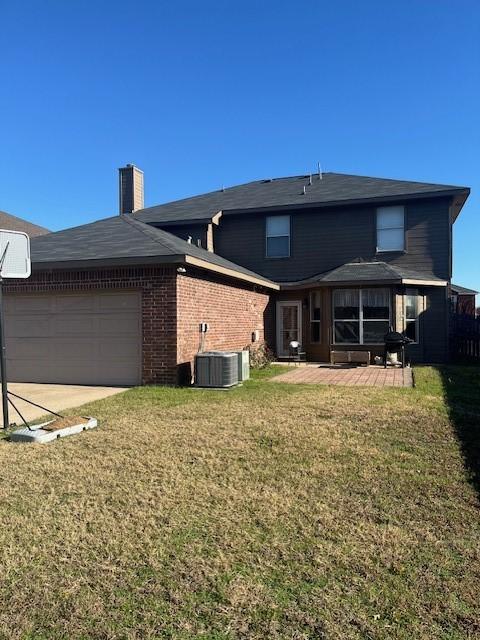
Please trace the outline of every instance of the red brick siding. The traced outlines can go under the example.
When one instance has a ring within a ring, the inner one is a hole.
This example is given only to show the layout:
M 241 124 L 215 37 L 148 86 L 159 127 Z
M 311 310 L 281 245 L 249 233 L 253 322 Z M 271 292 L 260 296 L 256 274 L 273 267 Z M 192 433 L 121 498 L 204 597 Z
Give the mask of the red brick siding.
M 140 290 L 142 294 L 142 356 L 143 360 L 142 373 L 142 384 L 175 384 L 177 380 L 176 355 L 176 267 L 133 267 L 99 270 L 55 271 L 34 273 L 28 280 L 9 281 L 4 288 L 6 293 L 52 293 L 60 291 L 73 292 L 120 289 Z
M 198 350 L 200 337 L 199 324 L 206 321 L 210 326 L 205 338 L 205 350 L 238 350 L 252 344 L 251 337 L 254 330 L 259 330 L 258 346 L 264 342 L 264 320 L 269 310 L 269 293 L 245 282 L 236 284 L 232 281 L 222 281 L 216 278 L 189 270 L 188 274 L 177 277 L 177 360 L 182 371 L 184 380 L 188 378 L 193 368 L 194 357 Z
M 205 272 L 189 270 L 188 275 L 177 275 L 175 267 L 153 267 L 140 267 L 39 272 L 35 273 L 27 280 L 8 281 L 4 288 L 6 293 L 36 293 L 75 292 L 120 289 L 142 291 L 142 384 L 175 384 L 179 381 L 188 381 L 200 338 L 198 327 L 200 322 L 209 322 L 210 329 L 206 336 L 205 346 L 209 349 L 240 349 L 251 344 L 251 333 L 257 328 L 260 334 L 259 345 L 264 341 L 264 320 L 270 314 L 269 293 L 251 285 L 218 278 Z

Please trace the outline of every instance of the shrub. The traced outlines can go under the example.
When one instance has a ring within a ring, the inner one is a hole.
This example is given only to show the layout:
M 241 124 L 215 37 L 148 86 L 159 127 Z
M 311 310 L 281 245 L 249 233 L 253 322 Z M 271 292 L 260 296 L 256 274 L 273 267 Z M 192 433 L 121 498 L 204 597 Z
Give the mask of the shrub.
M 258 346 L 253 345 L 249 345 L 245 348 L 249 351 L 250 364 L 251 368 L 257 369 L 261 369 L 267 367 L 274 359 L 274 355 L 271 349 L 270 350 L 266 343 L 262 343 Z

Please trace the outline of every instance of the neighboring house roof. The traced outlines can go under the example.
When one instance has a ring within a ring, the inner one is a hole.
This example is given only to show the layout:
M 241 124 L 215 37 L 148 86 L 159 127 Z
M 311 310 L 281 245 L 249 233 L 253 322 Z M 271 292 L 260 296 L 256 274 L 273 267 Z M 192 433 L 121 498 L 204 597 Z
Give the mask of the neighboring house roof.
M 5 212 L 0 211 L 0 229 L 4 229 L 12 231 L 20 231 L 26 233 L 32 238 L 50 233 L 51 232 L 47 229 Z
M 469 193 L 469 188 L 463 187 L 333 173 L 324 173 L 321 180 L 317 174 L 311 177 L 307 175 L 256 181 L 136 211 L 134 216 L 143 222 L 160 224 L 193 220 L 209 220 L 219 212 L 226 214 L 260 210 L 266 208 L 283 208 L 307 206 L 325 206 L 350 202 L 391 201 L 403 199 L 443 195 L 458 195 L 457 211 L 459 211 Z
M 88 224 L 53 233 L 33 239 L 31 245 L 32 264 L 37 268 L 63 268 L 152 263 L 185 263 L 278 290 L 279 286 L 268 279 L 231 262 L 213 253 L 189 243 L 165 231 L 154 228 L 135 219 L 129 215 L 118 215 Z
M 301 281 L 281 283 L 281 289 L 301 288 L 312 286 L 347 284 L 412 284 L 438 286 L 445 286 L 447 282 L 428 274 L 423 274 L 379 261 L 365 262 L 359 260 L 343 264 L 336 268 Z
M 459 295 L 475 295 L 479 293 L 478 291 L 474 290 L 451 283 L 451 291 L 456 294 Z

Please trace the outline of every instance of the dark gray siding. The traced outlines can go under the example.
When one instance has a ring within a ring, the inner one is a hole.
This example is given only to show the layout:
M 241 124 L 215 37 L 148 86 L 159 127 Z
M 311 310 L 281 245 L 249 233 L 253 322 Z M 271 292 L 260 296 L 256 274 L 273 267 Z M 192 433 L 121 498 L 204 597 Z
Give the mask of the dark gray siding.
M 427 289 L 426 302 L 426 308 L 421 317 L 423 338 L 423 361 L 427 363 L 439 363 L 447 361 L 448 357 L 448 299 L 446 287 L 436 287 Z
M 444 199 L 435 201 L 419 201 L 409 204 L 406 208 L 406 254 L 380 254 L 387 262 L 423 273 L 429 273 L 447 281 L 451 277 L 450 268 L 450 236 L 449 201 Z
M 276 281 L 289 281 L 303 279 L 329 270 L 357 258 L 368 260 L 377 259 L 419 272 L 425 275 L 431 274 L 448 280 L 449 275 L 449 199 L 440 199 L 406 203 L 406 253 L 376 253 L 376 216 L 374 207 L 341 207 L 330 209 L 297 210 L 291 213 L 291 258 L 271 259 L 265 258 L 265 214 L 233 215 L 223 216 L 215 235 L 215 251 L 228 259 Z
M 158 226 L 158 227 L 184 240 L 188 240 L 189 235 L 192 239 L 192 243 L 197 245 L 197 240 L 201 240 L 201 245 L 205 250 L 207 247 L 207 224 L 186 224 L 188 225 Z
M 424 295 L 424 301 L 425 309 L 420 313 L 419 320 L 419 342 L 408 346 L 408 353 L 413 363 L 442 363 L 447 361 L 448 357 L 448 300 L 446 287 L 425 287 L 419 289 L 420 294 Z

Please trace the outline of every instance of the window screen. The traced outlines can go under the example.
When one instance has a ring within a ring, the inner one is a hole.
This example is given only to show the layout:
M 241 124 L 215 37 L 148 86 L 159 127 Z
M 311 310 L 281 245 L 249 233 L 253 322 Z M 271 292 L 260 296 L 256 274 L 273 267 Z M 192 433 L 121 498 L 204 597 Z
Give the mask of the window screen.
M 266 218 L 266 256 L 272 258 L 289 257 L 290 253 L 290 216 L 271 216 Z
M 403 251 L 405 247 L 405 242 L 404 221 L 405 215 L 403 206 L 394 206 L 390 207 L 381 207 L 377 209 L 377 251 Z

